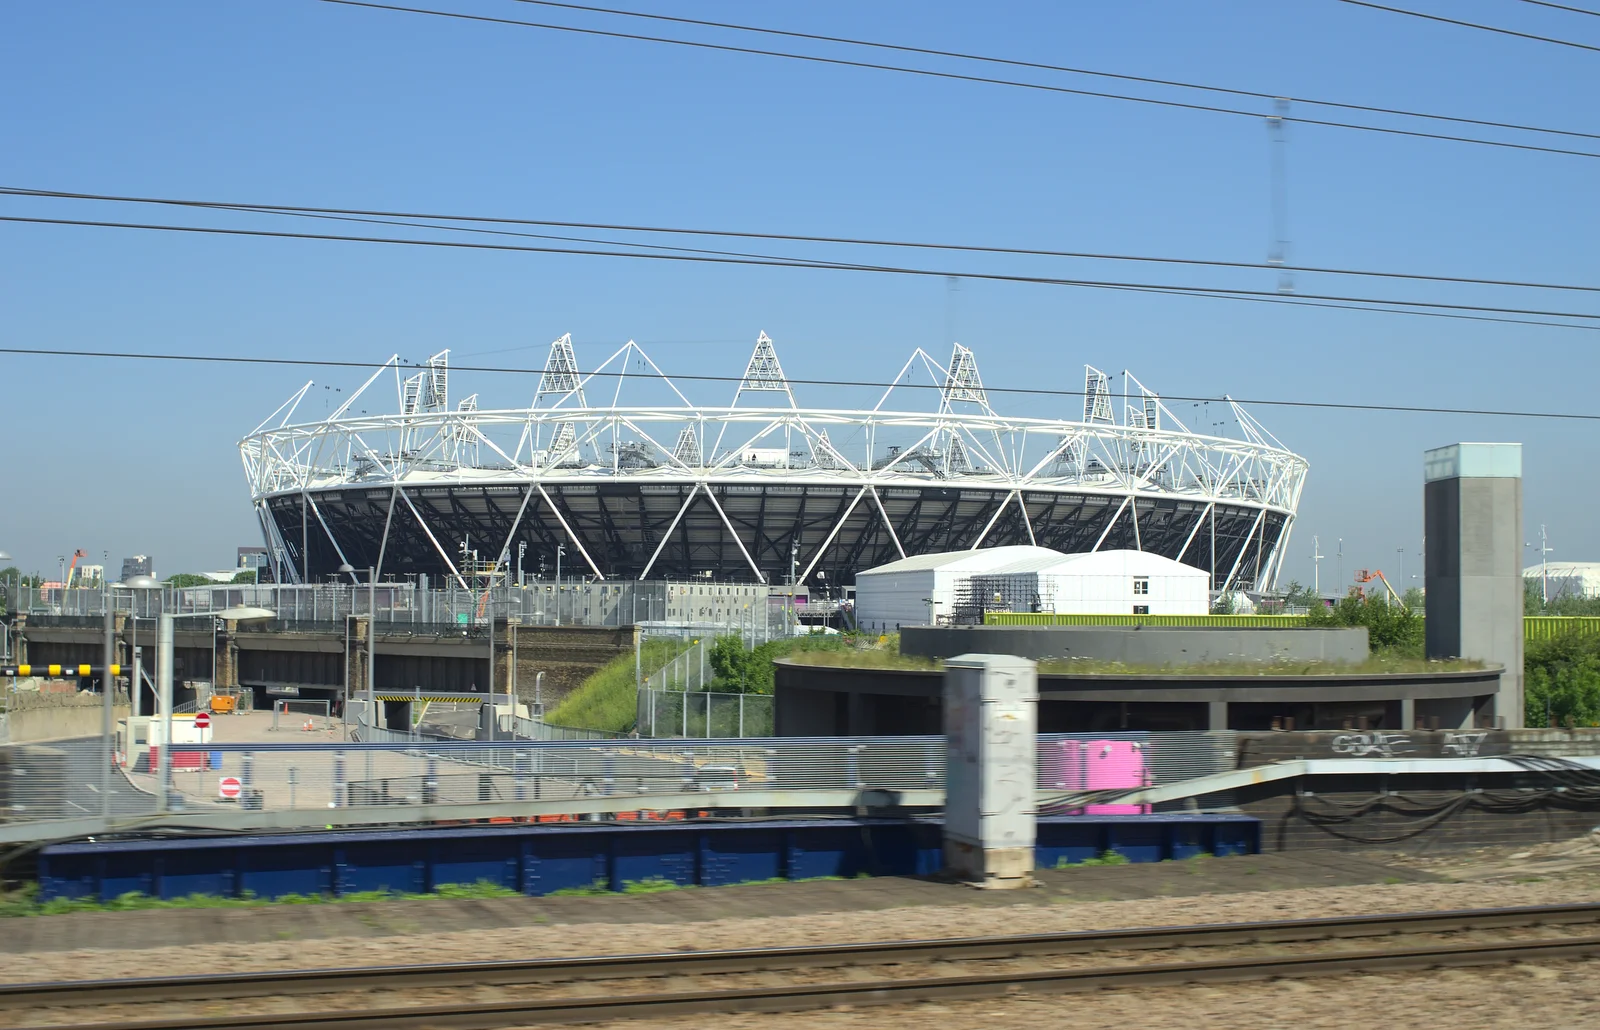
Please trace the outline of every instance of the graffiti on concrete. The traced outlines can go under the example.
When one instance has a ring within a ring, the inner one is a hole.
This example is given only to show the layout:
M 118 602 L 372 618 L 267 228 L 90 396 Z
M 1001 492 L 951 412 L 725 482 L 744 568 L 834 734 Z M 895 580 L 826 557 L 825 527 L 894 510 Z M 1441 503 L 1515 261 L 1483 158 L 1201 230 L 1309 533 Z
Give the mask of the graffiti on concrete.
M 1488 731 L 1477 731 L 1473 732 L 1446 732 L 1441 749 L 1446 757 L 1478 757 L 1484 742 L 1489 735 Z
M 1334 737 L 1331 743 L 1333 754 L 1354 757 L 1371 757 L 1390 758 L 1409 753 L 1414 750 L 1408 737 L 1402 733 L 1368 732 L 1342 734 Z

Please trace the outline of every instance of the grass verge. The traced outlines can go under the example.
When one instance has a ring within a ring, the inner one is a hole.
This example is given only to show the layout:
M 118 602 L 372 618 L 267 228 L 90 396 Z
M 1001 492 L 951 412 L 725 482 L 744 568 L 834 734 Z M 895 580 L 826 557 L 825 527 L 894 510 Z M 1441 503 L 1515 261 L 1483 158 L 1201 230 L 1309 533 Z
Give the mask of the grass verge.
M 549 713 L 547 721 L 553 725 L 621 733 L 632 729 L 637 719 L 637 686 L 634 654 L 625 654 L 613 659 L 590 676 Z M 638 659 L 645 676 L 651 675 L 691 646 L 687 640 L 655 638 L 644 640 Z

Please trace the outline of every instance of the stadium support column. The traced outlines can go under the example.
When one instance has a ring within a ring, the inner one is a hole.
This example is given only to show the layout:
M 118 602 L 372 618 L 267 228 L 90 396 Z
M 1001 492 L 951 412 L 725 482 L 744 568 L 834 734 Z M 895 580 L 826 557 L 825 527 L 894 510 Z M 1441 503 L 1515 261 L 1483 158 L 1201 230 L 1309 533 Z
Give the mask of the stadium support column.
M 1503 666 L 1499 689 L 1492 700 L 1492 710 L 1479 709 L 1478 720 L 1515 729 L 1523 726 L 1523 629 L 1521 443 L 1460 443 L 1424 452 L 1426 647 L 1429 658 L 1469 658 Z
M 969 654 L 947 660 L 944 681 L 944 728 L 947 746 L 944 861 L 949 871 L 982 888 L 1006 888 L 1030 886 L 1035 862 L 1037 757 L 1037 679 L 1035 662 L 1013 656 Z

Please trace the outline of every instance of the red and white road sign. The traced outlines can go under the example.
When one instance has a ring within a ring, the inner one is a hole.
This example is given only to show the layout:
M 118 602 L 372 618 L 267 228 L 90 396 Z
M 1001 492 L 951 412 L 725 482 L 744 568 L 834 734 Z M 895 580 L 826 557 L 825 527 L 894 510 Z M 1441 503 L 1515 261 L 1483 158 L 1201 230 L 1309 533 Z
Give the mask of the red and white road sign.
M 225 799 L 238 799 L 242 789 L 240 778 L 228 776 L 219 778 L 218 784 L 219 796 Z
M 196 714 L 194 721 L 195 727 L 200 730 L 204 730 L 210 727 L 211 718 L 208 712 L 201 711 Z

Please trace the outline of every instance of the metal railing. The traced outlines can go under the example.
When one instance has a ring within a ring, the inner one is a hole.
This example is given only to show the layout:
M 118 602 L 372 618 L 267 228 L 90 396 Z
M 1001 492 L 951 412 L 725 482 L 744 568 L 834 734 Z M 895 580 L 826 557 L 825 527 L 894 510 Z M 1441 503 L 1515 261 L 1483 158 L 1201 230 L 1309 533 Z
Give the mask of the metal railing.
M 662 692 L 671 691 L 683 692 L 707 689 L 711 681 L 711 672 L 708 659 L 708 641 L 703 638 L 694 641 L 689 647 L 646 678 L 642 690 Z
M 655 797 L 726 791 L 761 793 L 760 807 L 812 804 L 817 792 L 943 790 L 945 738 L 934 736 L 828 738 L 634 739 L 489 743 L 450 741 L 363 727 L 364 742 L 309 743 L 291 739 L 281 743 L 176 744 L 173 749 L 173 811 L 201 819 L 246 811 L 262 811 L 265 826 L 320 826 L 332 817 L 328 809 L 377 804 L 393 807 L 486 803 L 480 819 L 494 816 L 493 804 L 514 801 L 611 798 L 603 811 L 650 810 Z M 0 746 L 0 837 L 11 840 L 41 839 L 58 834 L 69 821 L 100 818 L 102 768 L 115 762 L 109 805 L 116 821 L 158 816 L 158 787 L 147 750 L 118 755 L 97 739 Z M 1144 776 L 1150 785 L 1163 785 L 1229 770 L 1234 766 L 1234 734 L 1225 732 L 1042 735 L 1039 739 L 1041 795 L 1096 785 L 1072 782 L 1061 773 L 1062 742 L 1071 739 L 1100 747 L 1111 741 L 1134 741 L 1142 752 Z
M 769 695 L 740 694 L 647 689 L 638 693 L 637 727 L 642 738 L 723 738 L 770 737 L 774 729 L 774 698 Z
M 695 598 L 718 603 L 692 604 L 684 600 L 688 593 L 718 590 L 716 585 L 652 581 L 615 583 L 566 580 L 561 582 L 499 583 L 492 588 L 464 589 L 452 581 L 441 587 L 420 587 L 416 582 L 384 582 L 373 588 L 361 584 L 335 583 L 308 585 L 241 584 L 108 590 L 102 586 L 65 589 L 24 587 L 15 591 L 17 612 L 56 619 L 84 619 L 83 625 L 97 625 L 109 602 L 113 610 L 151 619 L 164 612 L 194 615 L 242 606 L 261 607 L 276 612 L 279 628 L 325 629 L 327 624 L 373 613 L 380 624 L 475 628 L 492 617 L 516 619 L 521 625 L 604 627 L 649 626 L 654 634 L 699 635 L 737 634 L 753 644 L 785 635 L 795 620 L 764 586 L 724 586 L 719 589 L 742 592 L 735 598 Z

